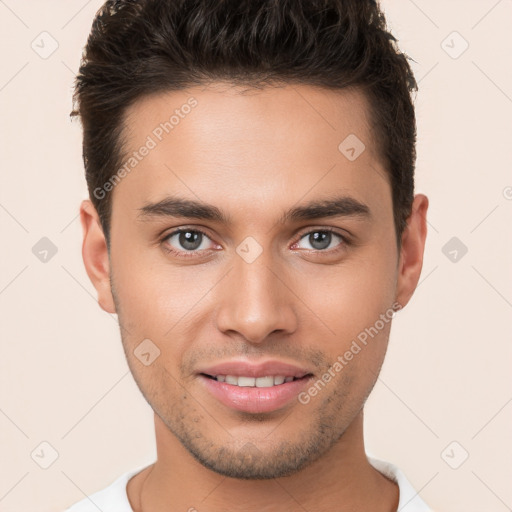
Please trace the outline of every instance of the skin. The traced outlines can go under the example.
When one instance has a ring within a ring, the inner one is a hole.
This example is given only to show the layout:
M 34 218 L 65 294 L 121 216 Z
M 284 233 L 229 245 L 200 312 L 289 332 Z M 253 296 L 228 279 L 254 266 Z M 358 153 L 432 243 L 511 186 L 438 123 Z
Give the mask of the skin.
M 154 411 L 158 460 L 131 479 L 126 490 L 134 511 L 241 511 L 397 511 L 398 487 L 367 463 L 363 439 L 363 406 L 377 379 L 388 345 L 391 321 L 305 406 L 296 399 L 272 413 L 251 414 L 230 409 L 207 392 L 197 373 L 199 367 L 234 358 L 252 361 L 275 359 L 309 369 L 316 381 L 348 350 L 353 340 L 395 304 L 407 305 L 420 277 L 426 233 L 427 197 L 418 193 L 398 250 L 396 240 L 389 180 L 372 136 L 365 97 L 356 90 L 330 91 L 308 86 L 285 86 L 254 91 L 218 84 L 143 98 L 129 108 L 125 126 L 127 151 L 137 150 L 154 129 L 192 96 L 199 103 L 113 190 L 110 254 L 95 209 L 89 200 L 82 202 L 83 259 L 103 310 L 118 315 L 127 362 L 141 391 Z M 141 207 L 171 195 L 205 202 L 217 207 L 229 217 L 229 223 L 178 217 L 140 217 Z M 349 196 L 368 206 L 370 214 L 279 222 L 285 210 L 335 195 Z M 168 253 L 164 247 L 186 252 L 178 237 L 162 240 L 178 227 L 203 230 L 208 236 L 191 257 Z M 355 161 L 349 161 L 338 149 L 338 144 L 353 132 L 367 147 Z M 149 337 L 161 354 L 147 367 L 133 355 L 138 344 Z M 263 252 L 249 264 L 235 250 L 248 235 L 258 242 Z M 335 230 L 326 249 L 313 244 L 309 234 L 331 228 Z

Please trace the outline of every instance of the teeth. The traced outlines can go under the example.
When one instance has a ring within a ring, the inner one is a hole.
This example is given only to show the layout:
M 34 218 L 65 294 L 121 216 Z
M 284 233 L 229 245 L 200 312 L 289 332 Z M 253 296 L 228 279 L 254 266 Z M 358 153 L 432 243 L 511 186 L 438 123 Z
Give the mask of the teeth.
M 252 377 L 247 377 L 239 376 L 237 380 L 238 380 L 238 383 L 237 383 L 239 387 L 254 387 L 256 379 Z
M 272 387 L 276 385 L 280 385 L 284 383 L 293 381 L 294 377 L 274 376 L 268 376 L 255 378 L 244 376 L 220 375 L 215 377 L 217 381 L 241 387 L 256 387 L 263 388 Z
M 255 379 L 255 383 L 256 387 L 271 387 L 275 385 L 273 384 L 278 384 L 283 383 L 275 380 L 280 378 L 281 377 L 276 377 L 268 376 L 266 377 L 259 377 Z
M 225 379 L 225 382 L 228 384 L 234 385 L 238 385 L 238 377 L 229 375 L 227 375 Z

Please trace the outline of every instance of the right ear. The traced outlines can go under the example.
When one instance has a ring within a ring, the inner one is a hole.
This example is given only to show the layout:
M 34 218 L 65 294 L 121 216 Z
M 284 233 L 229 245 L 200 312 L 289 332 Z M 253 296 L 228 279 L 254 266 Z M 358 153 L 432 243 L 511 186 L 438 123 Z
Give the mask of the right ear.
M 98 303 L 103 310 L 109 313 L 116 313 L 115 306 L 111 290 L 110 273 L 110 264 L 108 250 L 106 240 L 97 211 L 90 200 L 84 200 L 80 206 L 80 217 L 83 233 L 82 256 L 87 273 L 98 294 Z

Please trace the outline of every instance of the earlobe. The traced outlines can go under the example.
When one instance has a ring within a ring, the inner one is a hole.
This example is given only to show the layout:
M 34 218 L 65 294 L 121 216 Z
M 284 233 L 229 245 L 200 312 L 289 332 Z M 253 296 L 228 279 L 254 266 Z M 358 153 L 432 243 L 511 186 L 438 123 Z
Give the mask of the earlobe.
M 414 198 L 411 214 L 408 219 L 407 226 L 403 232 L 398 271 L 398 278 L 396 296 L 396 300 L 403 308 L 408 303 L 414 292 L 417 286 L 421 272 L 423 263 L 423 257 L 427 232 L 426 217 L 428 206 L 428 198 L 422 194 L 417 194 Z
M 112 296 L 110 278 L 110 263 L 107 245 L 104 233 L 96 210 L 90 200 L 85 200 L 81 203 L 80 210 L 80 216 L 83 233 L 82 256 L 87 273 L 98 294 L 98 302 L 101 308 L 109 313 L 116 313 L 114 301 Z

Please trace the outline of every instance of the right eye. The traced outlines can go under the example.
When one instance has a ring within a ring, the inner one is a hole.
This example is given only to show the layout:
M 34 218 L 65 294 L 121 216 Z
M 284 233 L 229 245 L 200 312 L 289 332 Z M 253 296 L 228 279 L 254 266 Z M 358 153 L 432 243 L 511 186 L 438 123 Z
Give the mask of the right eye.
M 181 256 L 190 257 L 199 252 L 214 248 L 212 247 L 208 247 L 208 241 L 212 242 L 209 237 L 202 230 L 187 228 L 182 228 L 175 230 L 165 236 L 162 241 L 164 244 L 164 248 L 169 252 Z

